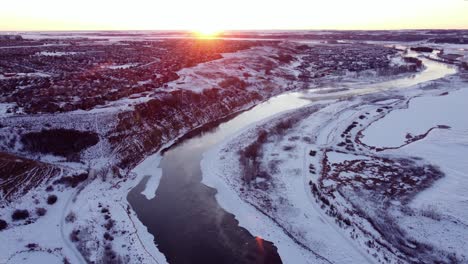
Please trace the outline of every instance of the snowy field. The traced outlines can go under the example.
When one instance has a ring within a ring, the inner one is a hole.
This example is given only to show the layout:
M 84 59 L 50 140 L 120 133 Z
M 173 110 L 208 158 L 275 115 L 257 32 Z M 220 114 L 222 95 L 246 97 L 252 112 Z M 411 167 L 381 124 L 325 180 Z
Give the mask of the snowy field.
M 403 145 L 406 141 L 407 137 L 424 134 L 430 129 L 439 125 L 449 126 L 453 130 L 463 132 L 468 130 L 468 122 L 466 122 L 466 114 L 468 111 L 466 100 L 468 97 L 468 90 L 460 90 L 441 96 L 418 97 L 413 99 L 409 102 L 408 108 L 393 111 L 383 119 L 373 124 L 365 130 L 363 139 L 362 141 L 368 145 L 388 147 L 395 147 Z

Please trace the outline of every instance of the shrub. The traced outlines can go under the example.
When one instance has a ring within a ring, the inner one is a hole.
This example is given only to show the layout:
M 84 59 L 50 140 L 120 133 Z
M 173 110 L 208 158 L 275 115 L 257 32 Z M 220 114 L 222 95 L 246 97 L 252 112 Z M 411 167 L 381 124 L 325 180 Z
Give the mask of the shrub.
M 46 214 L 47 210 L 44 208 L 36 208 L 36 214 L 39 216 L 43 216 Z
M 288 146 L 284 146 L 283 149 L 285 151 L 290 151 L 296 148 L 295 147 L 294 145 L 286 145 Z
M 29 213 L 28 210 L 25 209 L 25 210 L 18 209 L 14 211 L 12 215 L 12 218 L 14 221 L 27 219 L 29 217 Z
M 253 142 L 253 143 L 245 148 L 244 152 L 244 156 L 250 159 L 256 159 L 259 153 L 261 145 L 259 142 Z
M 291 128 L 298 123 L 301 119 L 300 117 L 291 117 L 276 124 L 271 130 L 271 131 L 273 134 L 282 135 L 289 129 Z
M 55 195 L 49 195 L 47 199 L 47 204 L 51 205 L 55 204 L 57 200 L 57 196 Z
M 70 239 L 72 242 L 76 242 L 80 241 L 79 236 L 80 232 L 81 231 L 76 229 L 72 231 L 70 235 Z
M 260 130 L 259 132 L 257 141 L 261 143 L 265 143 L 268 137 L 268 133 L 264 130 Z
M 467 62 L 463 62 L 462 61 L 461 66 L 464 70 L 468 70 L 468 63 Z
M 2 219 L 0 219 L 0 231 L 7 228 L 8 225 L 6 221 Z
M 76 221 L 76 216 L 74 212 L 70 212 L 65 218 L 65 221 L 68 223 L 72 223 Z
M 258 160 L 262 154 L 261 152 L 262 144 L 257 137 L 257 140 L 247 146 L 244 150 L 240 151 L 240 158 L 239 160 L 243 168 L 244 180 L 248 183 L 255 178 L 259 169 L 259 164 Z
M 430 205 L 421 209 L 421 215 L 437 221 L 441 221 L 442 220 L 442 216 L 441 214 L 437 212 L 437 210 L 435 206 Z
M 322 196 L 318 198 L 324 203 L 322 204 L 324 204 L 328 206 L 330 206 L 330 203 L 328 199 Z
M 348 226 L 351 226 L 351 223 L 350 219 L 346 218 L 342 221 Z
M 114 237 L 107 232 L 105 232 L 104 235 L 104 239 L 112 241 L 113 239 L 114 241 Z
M 115 223 L 115 221 L 111 219 L 103 226 L 108 230 L 109 230 L 113 228 Z
M 62 184 L 68 187 L 70 187 L 74 188 L 80 183 L 84 181 L 88 178 L 88 173 L 82 173 L 82 174 L 71 176 L 66 176 L 54 181 L 54 184 Z
M 275 57 L 273 57 L 277 60 L 283 63 L 289 63 L 295 60 L 295 59 L 292 55 L 288 54 L 279 54 L 279 55 Z
M 415 64 L 418 68 L 422 66 L 422 61 L 416 58 L 412 57 L 405 57 L 403 58 L 405 62 Z
M 39 245 L 35 243 L 30 243 L 26 245 L 26 247 L 32 250 L 38 247 Z

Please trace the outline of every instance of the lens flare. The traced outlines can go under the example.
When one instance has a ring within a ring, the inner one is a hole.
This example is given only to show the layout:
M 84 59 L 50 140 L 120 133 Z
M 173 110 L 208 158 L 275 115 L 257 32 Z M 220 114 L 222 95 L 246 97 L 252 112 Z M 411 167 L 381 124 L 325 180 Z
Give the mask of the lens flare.
M 263 252 L 264 252 L 264 250 L 263 239 L 261 237 L 257 236 L 256 238 L 255 236 L 255 239 L 257 243 L 257 245 L 260 251 Z

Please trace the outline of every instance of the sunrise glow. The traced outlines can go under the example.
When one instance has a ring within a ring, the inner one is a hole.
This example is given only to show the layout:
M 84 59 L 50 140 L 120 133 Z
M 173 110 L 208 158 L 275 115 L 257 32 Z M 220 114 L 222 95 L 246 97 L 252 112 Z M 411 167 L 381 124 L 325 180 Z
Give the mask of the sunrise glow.
M 207 39 L 214 38 L 221 34 L 223 31 L 223 30 L 211 27 L 206 27 L 204 28 L 203 28 L 192 30 L 193 34 L 198 38 Z
M 120 0 L 110 1 L 106 0 L 100 1 L 84 0 L 74 4 L 71 9 L 69 1 L 49 0 L 34 1 L 30 0 L 5 1 L 0 9 L 0 30 L 188 30 L 200 32 L 200 35 L 213 35 L 220 30 L 287 29 L 379 29 L 468 28 L 468 1 L 458 0 L 449 0 L 442 2 L 437 0 L 415 1 L 396 0 L 391 1 L 355 0 L 354 1 L 338 0 L 327 1 L 311 0 L 270 1 L 263 0 L 253 1 L 241 0 L 234 2 L 207 0 L 192 1 L 184 0 L 172 1 L 150 0 L 136 0 L 132 1 Z
M 0 12 L 0 264 L 71 264 L 96 263 L 195 264 L 227 263 L 257 264 L 468 263 L 468 162 L 468 0 L 79 0 L 2 0 Z

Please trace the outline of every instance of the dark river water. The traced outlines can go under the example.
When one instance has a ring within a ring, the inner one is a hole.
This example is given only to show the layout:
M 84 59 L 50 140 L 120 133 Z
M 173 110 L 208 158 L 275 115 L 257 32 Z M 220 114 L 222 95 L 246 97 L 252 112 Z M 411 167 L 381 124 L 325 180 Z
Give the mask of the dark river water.
M 315 101 L 319 99 L 312 91 L 306 91 L 302 93 L 289 93 L 277 96 L 247 111 L 219 122 L 194 131 L 180 140 L 165 152 L 159 167 L 162 168 L 162 177 L 154 198 L 149 200 L 141 193 L 146 186 L 147 178 L 141 181 L 128 195 L 128 200 L 140 220 L 154 236 L 158 248 L 166 257 L 169 263 L 179 264 L 196 263 L 282 263 L 276 248 L 272 243 L 255 237 L 244 228 L 240 227 L 234 216 L 219 206 L 215 198 L 216 190 L 201 183 L 202 175 L 200 164 L 203 153 L 232 134 L 249 125 L 283 111 L 299 108 L 311 102 L 303 97 L 310 97 Z M 402 78 L 396 81 L 386 82 L 354 91 L 347 91 L 338 93 L 342 96 L 349 96 L 371 92 L 375 90 L 386 90 L 394 87 L 401 88 L 421 82 L 439 78 L 451 72 L 446 66 L 442 67 L 439 63 L 423 60 L 427 67 L 425 71 L 412 77 Z M 233 178 L 241 175 L 232 175 Z
M 215 198 L 216 190 L 201 183 L 202 175 L 200 164 L 204 152 L 214 145 L 233 133 L 246 126 L 273 114 L 309 103 L 309 101 L 300 98 L 299 93 L 291 93 L 279 96 L 257 106 L 250 110 L 217 123 L 208 125 L 191 133 L 180 140 L 164 153 L 160 166 L 162 170 L 162 177 L 156 192 L 155 199 L 149 200 L 141 193 L 146 186 L 147 178 L 140 182 L 128 195 L 128 200 L 142 222 L 155 237 L 158 248 L 166 257 L 169 263 L 282 263 L 276 248 L 272 243 L 253 236 L 244 228 L 240 227 L 234 216 L 219 206 Z M 238 174 L 232 177 L 240 177 Z

